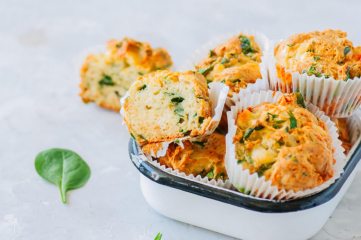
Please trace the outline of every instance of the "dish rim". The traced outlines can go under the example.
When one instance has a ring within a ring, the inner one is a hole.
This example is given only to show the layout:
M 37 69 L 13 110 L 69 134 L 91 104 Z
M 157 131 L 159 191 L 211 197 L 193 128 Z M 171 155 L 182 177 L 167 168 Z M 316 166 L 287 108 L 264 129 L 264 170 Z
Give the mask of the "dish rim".
M 204 197 L 224 203 L 254 211 L 264 213 L 287 213 L 311 209 L 326 203 L 335 197 L 351 174 L 355 169 L 361 157 L 361 139 L 360 137 L 356 143 L 357 145 L 352 153 L 347 156 L 346 160 L 348 161 L 341 176 L 328 188 L 320 192 L 304 198 L 286 201 L 266 201 L 230 192 L 201 183 L 196 182 L 170 174 L 158 168 L 147 161 L 142 160 L 139 156 L 141 155 L 139 146 L 135 140 L 130 138 L 128 145 L 129 155 L 132 162 L 139 172 L 154 182 L 166 186 Z

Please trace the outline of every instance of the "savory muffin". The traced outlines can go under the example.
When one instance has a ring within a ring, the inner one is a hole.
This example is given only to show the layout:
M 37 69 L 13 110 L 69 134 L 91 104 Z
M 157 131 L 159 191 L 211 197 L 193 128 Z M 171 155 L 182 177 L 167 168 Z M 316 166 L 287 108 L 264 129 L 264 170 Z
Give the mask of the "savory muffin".
M 339 139 L 342 143 L 342 147 L 345 149 L 344 153 L 347 154 L 351 148 L 351 145 L 349 137 L 348 130 L 345 118 L 331 118 L 331 119 L 335 124 L 338 130 L 337 131 L 339 135 Z
M 221 44 L 212 50 L 210 50 L 208 56 L 201 61 L 195 66 L 196 70 L 205 76 L 208 83 L 213 81 L 224 83 L 230 87 L 229 96 L 232 97 L 234 93 L 238 93 L 241 88 L 246 88 L 248 83 L 255 83 L 257 79 L 262 78 L 261 74 L 259 64 L 263 55 L 253 36 L 247 36 L 242 33 L 233 37 L 223 44 Z
M 211 120 L 212 106 L 208 91 L 206 79 L 199 73 L 193 71 L 181 72 L 173 72 L 165 70 L 139 77 L 129 90 L 130 97 L 124 100 L 124 119 L 133 138 L 141 145 L 148 143 L 161 142 L 166 141 L 170 142 L 177 138 L 188 136 L 196 136 L 204 134 Z
M 89 55 L 86 59 L 81 70 L 81 78 L 82 80 L 80 85 L 81 91 L 80 95 L 85 103 L 90 102 L 96 102 L 99 106 L 117 111 L 121 108 L 120 103 L 120 99 L 126 92 L 134 81 L 140 76 L 163 69 L 169 69 L 172 64 L 171 58 L 165 49 L 162 48 L 152 49 L 148 43 L 144 42 L 138 42 L 130 38 L 125 38 L 121 40 L 110 40 L 107 44 L 107 53 L 103 53 L 96 55 Z
M 225 168 L 224 161 L 226 151 L 225 140 L 225 136 L 215 133 L 214 133 L 201 138 L 183 141 L 184 148 L 175 143 L 170 144 L 170 145 L 165 156 L 159 158 L 158 160 L 160 164 L 173 169 L 174 170 L 178 169 L 180 173 L 183 172 L 187 175 L 189 175 L 207 177 L 210 179 L 220 179 L 224 180 L 228 179 L 227 173 Z
M 243 169 L 249 169 L 251 174 L 257 173 L 259 177 L 265 176 L 266 181 L 271 180 L 273 185 L 281 189 L 298 191 L 313 188 L 322 184 L 333 176 L 334 150 L 331 145 L 332 139 L 328 132 L 327 126 L 315 116 L 307 110 L 301 94 L 281 95 L 276 103 L 265 102 L 253 107 L 251 107 L 239 113 L 236 120 L 237 132 L 233 139 L 235 146 L 237 163 L 242 165 Z
M 339 30 L 333 30 L 329 29 L 321 32 L 315 31 L 307 33 L 295 34 L 279 44 L 274 50 L 274 55 L 276 59 L 276 66 L 278 78 L 280 78 L 283 82 L 288 83 L 291 88 L 292 77 L 290 73 L 286 73 L 284 69 L 291 69 L 293 72 L 306 73 L 310 76 L 314 75 L 318 77 L 332 78 L 336 80 L 341 80 L 346 81 L 361 76 L 361 47 L 354 47 L 352 42 L 346 39 L 347 33 Z

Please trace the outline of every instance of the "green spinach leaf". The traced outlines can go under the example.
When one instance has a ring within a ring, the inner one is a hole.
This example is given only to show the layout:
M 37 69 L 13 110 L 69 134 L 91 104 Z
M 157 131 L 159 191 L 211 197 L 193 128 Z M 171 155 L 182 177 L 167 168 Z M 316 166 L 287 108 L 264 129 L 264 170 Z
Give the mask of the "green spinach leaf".
M 351 48 L 349 47 L 345 47 L 344 52 L 345 57 L 351 50 Z
M 162 236 L 161 232 L 160 234 L 159 232 L 154 240 L 161 240 Z
M 213 170 L 214 172 L 214 167 L 212 166 L 211 170 L 207 173 L 206 177 L 210 178 L 214 178 L 214 174 Z
M 294 116 L 292 112 L 290 111 L 292 110 L 289 110 L 289 114 L 288 112 L 290 119 L 290 129 L 297 128 L 297 121 Z
M 110 76 L 106 75 L 99 81 L 100 86 L 101 85 L 105 85 L 114 86 L 114 84 L 115 84 Z
M 239 38 L 241 42 L 241 48 L 244 55 L 245 53 L 245 55 L 249 53 L 252 53 L 253 51 L 251 47 L 251 42 L 249 38 L 244 36 L 239 36 Z
M 296 92 L 295 94 L 297 98 L 297 104 L 302 107 L 306 109 L 308 109 L 306 105 L 303 97 L 301 93 L 300 92 Z
M 173 104 L 177 104 L 181 103 L 184 99 L 183 97 L 175 97 L 171 99 L 171 101 Z
M 78 188 L 82 186 L 87 182 L 90 177 L 91 171 L 87 164 L 79 155 L 74 152 L 70 150 L 56 148 L 52 148 L 41 152 L 36 156 L 35 161 L 35 168 L 37 172 L 41 177 L 54 184 L 58 186 L 60 190 L 63 203 L 67 202 L 66 201 L 66 192 L 69 190 Z

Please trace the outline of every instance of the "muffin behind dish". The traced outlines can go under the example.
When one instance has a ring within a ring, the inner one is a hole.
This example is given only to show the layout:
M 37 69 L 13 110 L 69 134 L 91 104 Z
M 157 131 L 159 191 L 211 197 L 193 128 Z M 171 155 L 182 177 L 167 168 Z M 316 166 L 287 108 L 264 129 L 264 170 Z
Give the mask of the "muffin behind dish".
M 259 64 L 263 55 L 260 48 L 256 42 L 253 36 L 241 34 L 234 36 L 225 43 L 219 45 L 214 49 L 209 51 L 208 56 L 198 63 L 196 67 L 196 70 L 205 76 L 208 82 L 220 82 L 224 83 L 230 87 L 229 96 L 232 97 L 234 93 L 238 93 L 242 89 L 246 88 L 248 83 L 255 83 L 257 79 L 262 78 L 260 70 Z
M 102 107 L 117 111 L 120 111 L 120 99 L 126 92 L 134 81 L 141 76 L 162 69 L 168 69 L 172 66 L 172 62 L 171 58 L 166 50 L 162 48 L 152 49 L 148 43 L 136 41 L 130 38 L 125 38 L 121 40 L 110 40 L 107 44 L 107 52 L 96 55 L 92 54 L 87 57 L 81 69 L 81 78 L 82 80 L 80 85 L 81 91 L 80 95 L 85 103 L 94 102 Z

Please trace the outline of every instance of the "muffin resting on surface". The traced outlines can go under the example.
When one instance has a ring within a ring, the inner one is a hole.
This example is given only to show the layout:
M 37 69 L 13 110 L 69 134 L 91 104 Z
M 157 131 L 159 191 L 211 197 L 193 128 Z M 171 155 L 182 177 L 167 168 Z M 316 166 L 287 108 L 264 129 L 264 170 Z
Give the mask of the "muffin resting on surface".
M 266 181 L 272 180 L 272 185 L 281 189 L 298 191 L 316 187 L 329 179 L 333 176 L 334 150 L 332 147 L 332 139 L 328 132 L 327 126 L 315 116 L 307 110 L 301 94 L 297 93 L 296 94 L 284 95 L 280 96 L 276 103 L 265 102 L 253 107 L 247 109 L 238 114 L 236 120 L 237 132 L 233 139 L 235 146 L 237 163 L 242 165 L 244 169 L 248 169 L 252 175 L 255 171 L 259 177 L 265 176 Z
M 248 83 L 255 83 L 258 78 L 262 78 L 260 70 L 259 64 L 263 55 L 253 36 L 247 36 L 241 33 L 241 34 L 233 37 L 225 43 L 218 46 L 209 52 L 208 56 L 198 63 L 196 70 L 205 76 L 208 82 L 220 82 L 224 83 L 230 87 L 229 96 L 232 97 L 234 93 L 238 93 L 241 88 L 246 88 Z
M 159 71 L 140 77 L 129 89 L 130 96 L 124 102 L 124 119 L 127 125 L 131 135 L 140 145 L 151 143 L 167 141 L 169 142 L 181 137 L 188 136 L 196 136 L 204 134 L 211 120 L 212 109 L 211 108 L 212 104 L 209 96 L 206 79 L 199 73 L 192 71 L 183 72 Z
M 181 172 L 183 172 L 187 175 L 193 174 L 193 176 L 201 175 L 203 177 L 207 177 L 210 179 L 220 179 L 224 180 L 228 179 L 227 173 L 225 168 L 224 161 L 226 151 L 225 140 L 225 136 L 215 133 L 214 133 L 201 138 L 183 141 L 184 148 L 175 143 L 170 144 L 170 145 L 165 156 L 159 158 L 158 160 L 160 164 L 173 169 L 174 170 L 178 169 Z M 151 153 L 144 149 L 147 145 L 142 149 L 146 151 L 144 152 Z
M 144 42 L 138 42 L 130 38 L 125 38 L 121 40 L 110 40 L 107 44 L 107 48 L 108 52 L 95 55 L 89 55 L 86 59 L 81 70 L 81 78 L 82 80 L 80 85 L 81 91 L 80 95 L 84 102 L 95 102 L 102 107 L 118 111 L 120 110 L 120 97 L 124 96 L 126 92 L 134 81 L 140 76 L 162 69 L 169 69 L 172 64 L 171 58 L 165 49 L 162 48 L 152 49 L 148 43 Z
M 331 119 L 335 124 L 338 130 L 337 131 L 339 135 L 339 139 L 342 143 L 342 147 L 346 150 L 344 152 L 347 156 L 347 154 L 351 148 L 351 145 L 349 137 L 348 130 L 346 122 L 346 119 L 342 118 L 331 118 Z
M 347 33 L 339 30 L 333 30 L 329 29 L 321 32 L 315 31 L 307 33 L 295 34 L 279 44 L 274 50 L 274 54 L 277 62 L 276 63 L 277 75 L 282 81 L 290 84 L 292 80 L 291 74 L 285 72 L 285 69 L 291 69 L 293 72 L 306 73 L 310 76 L 313 75 L 320 77 L 324 76 L 326 78 L 332 77 L 336 80 L 342 80 L 346 81 L 355 77 L 360 77 L 361 73 L 361 47 L 353 47 L 353 43 L 346 39 Z

